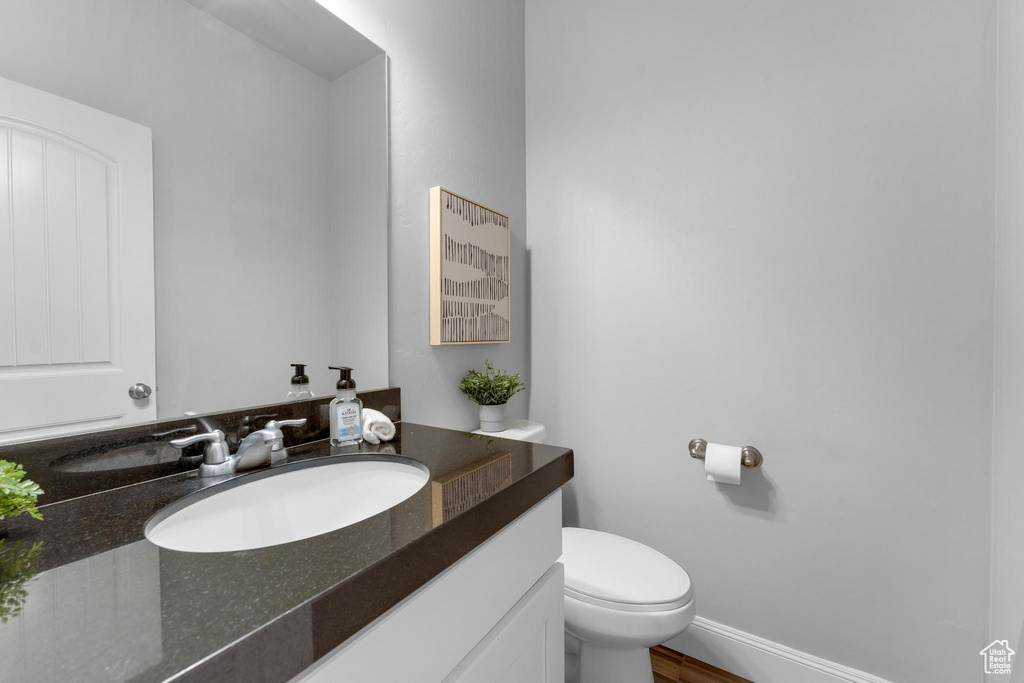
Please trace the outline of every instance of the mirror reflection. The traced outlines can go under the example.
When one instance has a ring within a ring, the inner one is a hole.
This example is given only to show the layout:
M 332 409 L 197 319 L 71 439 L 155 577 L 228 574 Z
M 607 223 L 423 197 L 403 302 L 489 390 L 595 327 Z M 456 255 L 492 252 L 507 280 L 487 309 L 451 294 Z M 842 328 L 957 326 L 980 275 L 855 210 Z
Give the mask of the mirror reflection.
M 0 650 L 4 655 L 5 680 L 39 681 L 46 680 L 74 680 L 82 683 L 129 679 L 141 675 L 161 662 L 165 655 L 162 644 L 160 561 L 159 549 L 143 541 L 139 541 L 35 574 L 38 555 L 44 550 L 42 542 L 0 547 L 0 559 L 8 560 L 10 553 L 17 552 L 17 572 L 0 582 L 0 592 L 8 608 L 12 597 L 17 601 L 17 611 L 0 620 Z M 78 625 L 86 626 L 89 637 L 84 638 L 75 630 Z M 87 582 L 90 593 L 85 596 L 81 591 L 82 582 Z
M 361 390 L 387 386 L 387 57 L 378 47 L 313 1 L 151 0 L 7 0 L 0 8 L 0 337 L 0 443 L 287 400 L 294 364 L 303 364 L 314 396 L 333 394 L 334 376 L 328 365 L 350 365 Z

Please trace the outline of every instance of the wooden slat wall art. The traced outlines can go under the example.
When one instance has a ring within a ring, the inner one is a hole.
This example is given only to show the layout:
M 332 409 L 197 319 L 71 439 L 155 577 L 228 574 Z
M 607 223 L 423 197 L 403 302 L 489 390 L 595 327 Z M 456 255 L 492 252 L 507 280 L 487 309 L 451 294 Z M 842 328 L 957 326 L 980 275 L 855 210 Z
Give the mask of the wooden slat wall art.
M 430 188 L 430 341 L 431 345 L 510 342 L 511 309 L 510 224 L 507 216 L 439 187 Z

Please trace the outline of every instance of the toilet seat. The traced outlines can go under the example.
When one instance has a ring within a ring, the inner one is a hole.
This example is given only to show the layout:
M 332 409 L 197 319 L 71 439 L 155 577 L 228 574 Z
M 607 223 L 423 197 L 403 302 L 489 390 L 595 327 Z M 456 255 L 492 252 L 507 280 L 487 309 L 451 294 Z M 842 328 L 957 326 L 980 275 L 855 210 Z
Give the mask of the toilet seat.
M 560 560 L 565 567 L 565 596 L 591 605 L 624 612 L 667 612 L 677 610 L 693 600 L 693 584 L 684 570 L 663 554 L 636 541 L 600 531 L 567 527 L 562 530 L 563 552 Z
M 658 612 L 675 610 L 685 605 L 692 599 L 688 596 L 669 603 L 643 604 L 616 602 L 599 598 L 576 591 L 566 586 L 564 592 L 565 596 L 587 604 L 614 610 L 629 612 Z

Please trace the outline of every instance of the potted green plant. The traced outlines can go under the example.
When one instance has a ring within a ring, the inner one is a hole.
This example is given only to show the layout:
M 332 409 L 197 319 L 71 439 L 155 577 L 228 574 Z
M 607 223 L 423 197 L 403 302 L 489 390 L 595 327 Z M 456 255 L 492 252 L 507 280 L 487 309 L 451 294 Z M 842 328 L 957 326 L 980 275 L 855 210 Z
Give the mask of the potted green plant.
M 25 472 L 21 465 L 0 459 L 0 519 L 11 517 L 26 513 L 36 519 L 43 519 L 36 507 L 36 501 L 43 491 L 35 482 L 24 478 Z
M 460 386 L 460 391 L 479 406 L 481 430 L 487 432 L 496 432 L 505 430 L 506 404 L 514 395 L 525 389 L 525 383 L 520 380 L 520 373 L 510 374 L 504 370 L 495 370 L 491 362 L 485 360 L 485 371 L 470 370 L 462 380 Z

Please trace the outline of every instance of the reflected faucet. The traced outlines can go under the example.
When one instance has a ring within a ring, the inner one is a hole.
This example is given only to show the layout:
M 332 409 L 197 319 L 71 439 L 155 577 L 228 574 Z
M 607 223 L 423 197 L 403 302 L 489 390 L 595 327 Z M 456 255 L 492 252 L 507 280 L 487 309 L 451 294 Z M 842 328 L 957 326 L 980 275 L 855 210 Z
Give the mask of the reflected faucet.
M 306 418 L 291 420 L 269 421 L 265 428 L 250 433 L 242 439 L 236 452 L 231 454 L 224 433 L 218 429 L 205 433 L 172 440 L 170 444 L 176 448 L 184 448 L 195 443 L 206 442 L 204 460 L 199 469 L 199 477 L 220 476 L 276 463 L 286 459 L 287 451 L 283 444 L 283 434 L 280 427 L 291 426 L 303 426 L 306 422 Z
M 276 413 L 272 414 L 254 415 L 247 415 L 242 418 L 237 429 L 237 438 L 240 442 L 254 431 L 254 425 L 258 420 L 265 419 L 272 419 L 276 417 Z

